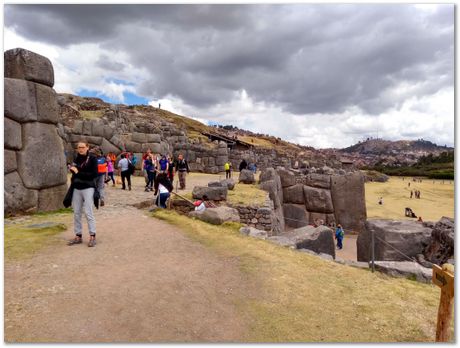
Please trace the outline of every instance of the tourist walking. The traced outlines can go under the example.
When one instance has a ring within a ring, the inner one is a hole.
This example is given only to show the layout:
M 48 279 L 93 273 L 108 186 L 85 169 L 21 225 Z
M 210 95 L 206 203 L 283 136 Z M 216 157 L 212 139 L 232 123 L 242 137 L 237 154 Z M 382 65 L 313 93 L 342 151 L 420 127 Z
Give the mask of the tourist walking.
M 410 193 L 410 197 L 412 200 L 413 196 L 413 190 L 411 190 Z
M 148 175 L 148 171 L 144 168 L 145 161 L 151 154 L 151 150 L 149 149 L 147 149 L 146 154 L 145 152 L 142 157 L 142 161 L 141 168 L 145 179 L 146 187 L 148 184 L 149 180 Z
M 156 177 L 154 186 L 155 190 L 154 195 L 157 196 L 156 203 L 160 208 L 166 208 L 166 202 L 167 200 L 170 196 L 170 192 L 172 192 L 173 188 L 173 186 L 170 180 L 169 180 L 166 172 L 160 172 Z
M 121 176 L 122 182 L 122 189 L 124 190 L 126 189 L 125 178 L 127 181 L 129 190 L 131 191 L 131 172 L 129 166 L 130 161 L 126 158 L 125 154 L 122 154 L 120 160 L 118 164 L 119 174 Z
M 182 190 L 186 188 L 186 174 L 190 172 L 188 164 L 186 160 L 184 159 L 182 154 L 179 154 L 177 164 L 177 171 L 179 172 L 179 176 L 180 188 Z
M 172 155 L 169 155 L 168 158 L 168 177 L 171 182 L 172 183 L 173 183 L 175 170 L 175 164 Z
M 107 174 L 105 182 L 106 183 L 110 182 L 110 180 L 112 181 L 112 185 L 113 187 L 115 186 L 114 171 L 114 164 L 110 156 L 108 154 L 106 158 L 107 166 Z
M 335 237 L 337 241 L 337 249 L 342 249 L 343 247 L 344 230 L 343 229 L 341 225 L 342 224 L 338 224 L 335 233 Z
M 146 184 L 145 189 L 146 192 L 151 191 L 153 190 L 154 174 L 153 157 L 154 156 L 150 155 L 145 158 L 145 159 L 143 163 L 143 167 L 147 174 L 148 179 Z
M 72 198 L 72 206 L 74 214 L 74 228 L 75 238 L 67 243 L 69 245 L 82 244 L 82 209 L 84 212 L 88 225 L 88 229 L 90 237 L 88 244 L 89 247 L 94 247 L 96 243 L 96 222 L 93 213 L 94 196 L 96 187 L 96 179 L 98 175 L 98 168 L 97 159 L 94 155 L 89 153 L 89 147 L 87 143 L 79 142 L 77 146 L 77 155 L 74 161 L 68 168 L 72 174 L 71 181 L 71 185 L 73 189 Z
M 230 162 L 228 161 L 224 164 L 224 168 L 226 173 L 226 179 L 232 178 L 231 177 L 231 167 L 232 167 Z
M 98 172 L 96 180 L 96 186 L 100 196 L 100 205 L 103 206 L 105 205 L 105 180 L 107 175 L 108 167 L 107 165 L 106 158 L 103 154 L 101 149 L 99 148 L 95 148 L 94 152 L 97 157 L 98 171 Z

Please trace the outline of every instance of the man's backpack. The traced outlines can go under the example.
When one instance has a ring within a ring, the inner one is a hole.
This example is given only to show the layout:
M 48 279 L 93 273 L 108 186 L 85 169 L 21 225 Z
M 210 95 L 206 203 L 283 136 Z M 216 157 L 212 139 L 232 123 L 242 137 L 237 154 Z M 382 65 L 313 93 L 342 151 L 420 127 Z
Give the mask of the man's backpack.
M 135 166 L 129 159 L 128 162 L 128 170 L 131 175 L 133 175 L 135 171 Z

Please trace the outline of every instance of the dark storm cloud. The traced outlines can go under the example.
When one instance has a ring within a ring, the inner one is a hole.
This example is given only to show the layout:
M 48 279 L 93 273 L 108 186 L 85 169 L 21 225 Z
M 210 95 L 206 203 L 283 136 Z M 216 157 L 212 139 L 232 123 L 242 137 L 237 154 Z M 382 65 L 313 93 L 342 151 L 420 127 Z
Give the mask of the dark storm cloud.
M 298 5 L 5 5 L 5 25 L 28 39 L 64 46 L 88 42 L 98 43 L 104 49 L 124 52 L 131 58 L 123 63 L 146 69 L 151 75 L 138 86 L 138 93 L 149 98 L 159 98 L 171 94 L 196 107 L 204 107 L 228 101 L 238 90 L 245 89 L 253 99 L 278 105 L 295 114 L 341 112 L 351 106 L 359 106 L 366 112 L 378 114 L 389 108 L 400 105 L 408 98 L 430 95 L 447 86 L 453 86 L 454 28 L 454 5 L 439 5 L 435 11 L 423 11 L 411 5 L 336 5 Z M 404 88 L 394 89 L 402 84 L 415 86 L 407 92 Z

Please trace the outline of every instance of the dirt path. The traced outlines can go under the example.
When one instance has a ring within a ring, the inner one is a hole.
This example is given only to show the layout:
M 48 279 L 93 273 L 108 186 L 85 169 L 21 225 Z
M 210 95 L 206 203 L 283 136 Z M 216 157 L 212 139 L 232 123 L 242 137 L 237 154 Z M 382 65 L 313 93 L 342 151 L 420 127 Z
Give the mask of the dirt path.
M 146 212 L 129 206 L 140 199 L 148 199 L 153 194 L 142 192 L 142 180 L 137 180 L 131 192 L 109 187 L 107 194 L 107 205 L 96 213 L 98 242 L 96 248 L 89 248 L 84 244 L 69 247 L 65 245 L 65 239 L 73 238 L 72 225 L 62 235 L 62 244 L 44 250 L 26 261 L 5 264 L 5 342 L 16 342 L 208 342 L 243 341 L 247 330 L 247 320 L 237 309 L 237 304 L 244 298 L 252 295 L 254 288 L 239 270 L 238 260 L 223 258 L 188 238 L 177 228 L 147 216 Z M 84 239 L 88 238 L 85 224 Z

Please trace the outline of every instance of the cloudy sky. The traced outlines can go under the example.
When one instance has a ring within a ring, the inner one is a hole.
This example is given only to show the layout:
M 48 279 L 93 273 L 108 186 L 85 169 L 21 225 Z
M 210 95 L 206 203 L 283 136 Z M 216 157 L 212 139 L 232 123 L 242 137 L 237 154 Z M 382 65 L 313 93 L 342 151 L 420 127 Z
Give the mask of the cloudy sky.
M 275 135 L 296 143 L 320 148 L 349 146 L 370 136 L 394 140 L 423 138 L 443 145 L 454 146 L 454 5 L 357 4 L 173 5 L 84 5 L 23 5 L 17 4 L 4 7 L 4 49 L 22 47 L 47 56 L 54 64 L 56 92 L 99 97 L 109 102 L 129 104 L 162 104 L 162 108 L 209 123 L 230 124 L 257 132 Z

